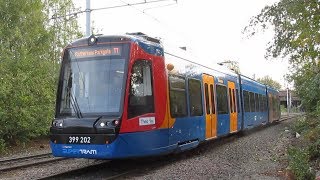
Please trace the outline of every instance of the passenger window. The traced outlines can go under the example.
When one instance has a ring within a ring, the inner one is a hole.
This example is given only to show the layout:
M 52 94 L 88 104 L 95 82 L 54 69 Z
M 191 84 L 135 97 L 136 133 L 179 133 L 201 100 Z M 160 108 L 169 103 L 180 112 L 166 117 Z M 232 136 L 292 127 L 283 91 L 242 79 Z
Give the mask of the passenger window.
M 243 91 L 244 101 L 244 108 L 245 112 L 250 112 L 250 99 L 249 92 L 247 91 Z
M 259 94 L 258 93 L 259 105 L 259 111 L 262 112 L 263 112 L 263 107 L 264 109 L 263 104 L 263 95 Z
M 234 108 L 232 98 L 232 92 L 230 87 L 229 90 L 229 103 L 231 111 L 232 114 L 234 112 Z
M 206 107 L 206 114 L 210 114 L 210 110 L 209 97 L 209 92 L 208 85 L 209 84 L 205 83 L 205 93 Z
M 130 118 L 144 114 L 149 113 L 153 113 L 154 111 L 154 103 L 152 79 L 151 66 L 151 62 L 144 60 L 138 60 L 140 61 L 136 61 L 132 68 L 132 71 L 130 79 L 129 103 L 128 108 L 128 118 Z
M 193 79 L 189 79 L 188 82 L 189 98 L 190 102 L 189 105 L 190 115 L 193 116 L 201 116 L 203 113 L 201 93 L 201 83 L 199 80 Z
M 219 114 L 228 114 L 228 101 L 227 92 L 227 88 L 226 86 L 218 85 L 216 87 L 217 106 L 218 115 Z
M 215 102 L 214 91 L 212 83 L 210 86 L 211 98 L 211 100 L 212 114 L 215 114 Z
M 255 99 L 255 112 L 259 112 L 259 103 L 258 94 L 254 93 Z
M 264 111 L 268 111 L 268 103 L 267 105 L 268 101 L 267 103 L 267 98 L 264 94 L 263 98 L 264 100 L 263 99 L 264 103 Z
M 232 93 L 233 97 L 232 95 L 233 100 L 234 112 L 238 111 L 236 109 L 236 103 L 235 99 L 236 95 L 235 96 L 235 91 L 236 90 L 232 89 L 233 95 Z
M 239 91 L 240 90 L 236 89 L 236 95 L 237 107 L 238 113 L 240 113 L 240 109 L 239 98 Z
M 255 104 L 254 93 L 250 92 L 249 91 L 250 103 L 250 108 L 251 112 L 255 112 Z
M 187 116 L 186 96 L 185 85 L 185 78 L 181 76 L 170 75 L 169 77 L 170 89 L 170 107 L 171 117 L 183 117 Z

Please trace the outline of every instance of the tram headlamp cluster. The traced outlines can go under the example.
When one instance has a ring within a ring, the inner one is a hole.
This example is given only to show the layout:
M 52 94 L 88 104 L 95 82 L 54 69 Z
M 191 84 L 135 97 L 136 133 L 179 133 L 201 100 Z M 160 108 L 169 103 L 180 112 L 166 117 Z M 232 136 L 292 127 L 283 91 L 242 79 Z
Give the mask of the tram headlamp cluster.
M 99 120 L 96 124 L 96 127 L 100 128 L 104 128 L 117 126 L 121 123 L 120 122 L 119 120 L 114 120 L 112 121 L 104 119 Z
M 52 122 L 52 126 L 55 127 L 62 128 L 63 126 L 63 120 L 59 119 L 57 120 L 55 120 Z

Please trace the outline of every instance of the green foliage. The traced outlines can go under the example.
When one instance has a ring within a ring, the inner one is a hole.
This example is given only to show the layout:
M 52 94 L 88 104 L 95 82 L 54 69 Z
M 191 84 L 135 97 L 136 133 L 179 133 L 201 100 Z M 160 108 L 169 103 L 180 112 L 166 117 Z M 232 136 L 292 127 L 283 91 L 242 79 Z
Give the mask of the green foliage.
M 274 80 L 269 76 L 266 76 L 262 78 L 258 78 L 257 81 L 267 85 L 275 89 L 280 90 L 281 88 L 281 84 Z
M 310 156 L 311 161 L 312 159 L 316 159 L 320 157 L 320 139 L 317 139 L 313 144 L 312 142 L 308 148 L 308 152 Z
M 293 125 L 292 128 L 293 131 L 299 133 L 300 135 L 303 131 L 304 132 L 309 129 L 310 126 L 309 125 L 308 120 L 304 117 L 299 118 Z
M 320 15 L 318 12 L 319 8 L 319 4 L 317 0 L 312 0 L 308 1 L 302 0 L 280 0 L 280 1 L 270 6 L 266 6 L 261 12 L 260 14 L 251 19 L 250 25 L 244 29 L 250 35 L 254 34 L 261 28 L 266 29 L 273 25 L 275 31 L 275 36 L 272 42 L 268 48 L 267 56 L 269 57 L 290 56 L 290 61 L 297 63 L 308 61 L 311 59 L 319 59 L 317 44 L 320 44 L 320 32 L 318 31 L 320 27 Z
M 292 148 L 288 150 L 289 163 L 289 167 L 294 173 L 297 179 L 314 179 L 314 173 L 311 169 L 310 164 L 311 166 L 311 161 L 319 159 L 320 155 L 320 121 L 316 117 L 308 116 L 309 117 L 304 117 L 297 120 L 294 124 L 292 130 L 301 134 L 303 138 L 299 144 L 305 144 L 304 149 Z
M 289 163 L 289 167 L 290 169 L 294 174 L 297 180 L 314 180 L 315 178 L 315 173 L 310 166 L 309 161 L 309 156 L 306 150 L 302 150 L 295 148 L 290 148 L 288 149 Z
M 54 114 L 56 85 L 59 65 L 57 52 L 62 49 L 62 44 L 54 44 L 54 39 L 62 39 L 65 37 L 59 35 L 65 30 L 51 26 L 46 9 L 47 5 L 43 0 L 4 0 L 0 2 L 0 35 L 1 39 L 0 48 L 1 55 L 0 66 L 0 152 L 4 149 L 6 145 L 27 141 L 31 138 L 47 134 L 52 119 Z M 74 34 L 78 33 L 77 26 L 75 26 L 64 34 Z M 59 1 L 51 1 L 52 4 Z M 62 0 L 58 3 L 64 2 Z
M 252 18 L 250 24 L 246 27 L 244 32 L 251 36 L 260 30 L 264 30 L 273 27 L 274 31 L 274 39 L 269 43 L 269 47 L 267 49 L 266 57 L 284 57 L 288 58 L 291 65 L 291 75 L 289 76 L 289 80 L 294 82 L 295 88 L 297 93 L 301 99 L 304 106 L 308 112 L 314 112 L 320 115 L 320 61 L 320 50 L 319 46 L 320 42 L 320 23 L 319 2 L 316 0 L 311 0 L 307 1 L 303 0 L 280 0 L 280 1 L 270 6 L 266 6 L 261 12 L 260 14 Z

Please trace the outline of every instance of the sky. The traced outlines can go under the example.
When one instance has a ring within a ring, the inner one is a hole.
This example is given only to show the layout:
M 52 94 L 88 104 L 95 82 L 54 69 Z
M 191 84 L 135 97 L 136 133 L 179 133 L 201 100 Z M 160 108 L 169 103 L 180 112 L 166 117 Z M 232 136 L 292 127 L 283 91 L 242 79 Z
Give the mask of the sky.
M 268 42 L 272 41 L 273 35 L 272 28 L 264 33 L 260 33 L 248 39 L 242 32 L 244 28 L 248 25 L 251 17 L 257 15 L 265 5 L 271 5 L 279 0 L 177 0 L 168 0 L 161 2 L 157 2 L 140 5 L 101 10 L 95 10 L 91 12 L 91 17 L 92 25 L 99 33 L 107 35 L 112 34 L 123 34 L 129 32 L 142 32 L 150 36 L 159 38 L 177 47 L 186 46 L 189 52 L 201 58 L 196 61 L 207 65 L 214 64 L 227 60 L 238 61 L 241 73 L 249 77 L 261 78 L 268 75 L 285 87 L 287 86 L 283 77 L 288 71 L 287 60 L 278 59 L 266 60 L 265 55 Z M 91 9 L 143 2 L 144 0 L 91 0 Z M 85 14 L 80 14 L 78 19 L 84 33 L 86 23 Z M 83 10 L 86 8 L 86 0 L 74 0 L 75 5 Z M 149 2 L 154 0 L 147 0 Z

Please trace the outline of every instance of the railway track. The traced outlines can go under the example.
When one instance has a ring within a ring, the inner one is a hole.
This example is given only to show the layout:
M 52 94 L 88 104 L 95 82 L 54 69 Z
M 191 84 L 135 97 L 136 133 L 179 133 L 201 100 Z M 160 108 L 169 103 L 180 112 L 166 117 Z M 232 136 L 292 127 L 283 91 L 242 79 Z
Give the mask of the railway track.
M 53 157 L 51 153 L 43 153 L 45 154 L 40 154 L 36 155 L 28 156 L 13 158 L 4 159 L 0 159 L 0 172 L 9 171 L 17 169 L 22 168 L 44 164 L 63 160 L 68 158 L 61 158 Z

